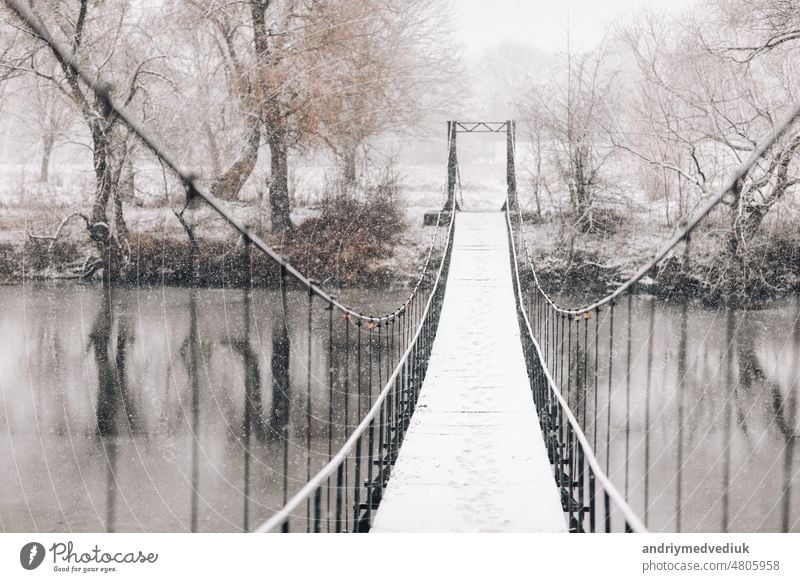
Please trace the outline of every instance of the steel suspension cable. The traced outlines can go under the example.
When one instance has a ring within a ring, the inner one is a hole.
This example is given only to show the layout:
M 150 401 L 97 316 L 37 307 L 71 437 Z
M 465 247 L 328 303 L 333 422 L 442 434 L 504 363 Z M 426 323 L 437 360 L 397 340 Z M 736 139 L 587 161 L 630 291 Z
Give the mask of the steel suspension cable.
M 521 332 L 526 341 L 533 346 L 540 366 L 537 370 L 537 375 L 541 376 L 548 389 L 548 394 L 556 408 L 557 422 L 559 426 L 559 440 L 573 456 L 576 448 L 581 452 L 579 457 L 583 467 L 587 467 L 589 475 L 588 483 L 590 503 L 589 517 L 590 531 L 594 531 L 594 524 L 596 507 L 595 498 L 595 487 L 598 482 L 603 492 L 604 506 L 604 530 L 610 533 L 612 525 L 612 503 L 624 518 L 625 531 L 646 532 L 645 526 L 631 508 L 600 465 L 593 448 L 555 381 L 554 376 L 544 362 L 542 349 L 536 337 L 528 314 L 523 308 L 523 295 L 519 269 L 519 260 L 513 234 L 510 205 L 506 204 L 506 218 L 511 257 L 512 277 L 521 317 Z M 584 516 L 572 495 L 576 487 L 576 477 L 583 481 L 584 474 L 563 476 L 563 460 L 557 453 L 553 459 L 556 463 L 556 480 L 562 492 L 562 503 L 566 503 L 564 509 L 569 513 L 571 518 L 577 513 L 581 520 Z M 570 520 L 571 531 L 583 531 L 582 524 Z M 560 314 L 562 319 L 568 314 Z M 564 483 L 565 476 L 569 481 Z
M 411 293 L 404 303 L 392 312 L 382 316 L 365 315 L 359 311 L 342 303 L 295 267 L 223 207 L 221 202 L 201 185 L 195 176 L 183 168 L 158 140 L 148 133 L 127 107 L 116 102 L 111 95 L 111 85 L 79 63 L 77 56 L 72 50 L 54 36 L 29 6 L 19 0 L 4 0 L 16 15 L 29 26 L 33 33 L 50 46 L 56 57 L 86 84 L 102 105 L 108 116 L 114 115 L 167 167 L 175 174 L 187 191 L 187 201 L 200 198 L 231 226 L 241 234 L 247 242 L 251 243 L 269 257 L 297 281 L 312 293 L 340 311 L 353 317 L 375 323 L 386 321 L 407 309 L 420 290 L 420 284 L 428 270 L 439 233 L 443 209 L 438 212 L 436 226 L 420 276 Z M 448 135 L 448 148 L 450 139 Z
M 433 304 L 442 300 L 453 237 L 456 212 L 452 212 L 443 257 L 424 306 L 415 309 L 415 316 L 423 325 L 417 325 L 401 358 L 372 403 L 371 384 L 368 389 L 370 396 L 370 407 L 355 429 L 333 458 L 312 477 L 282 508 L 255 530 L 256 532 L 287 531 L 289 520 L 303 503 L 315 496 L 314 506 L 318 508 L 319 504 L 316 500 L 327 478 L 334 474 L 342 464 L 346 463 L 350 455 L 354 451 L 355 477 L 353 531 L 361 531 L 362 522 L 357 508 L 364 506 L 365 512 L 364 521 L 367 528 L 372 517 L 373 492 L 376 485 L 372 480 L 373 449 L 385 443 L 375 443 L 375 425 L 380 415 L 385 415 L 387 399 L 394 388 L 394 384 L 409 367 L 414 385 L 411 406 L 415 402 L 424 373 L 422 363 L 430 354 L 431 319 L 436 317 L 439 308 Z M 364 502 L 360 504 L 361 466 L 365 460 L 368 464 L 367 494 Z M 368 438 L 366 459 L 362 459 L 364 438 Z M 357 366 L 360 387 L 361 366 Z M 357 354 L 360 360 L 361 349 L 359 341 Z M 371 328 L 369 346 L 373 345 Z M 362 321 L 356 323 L 360 333 Z M 372 366 L 370 357 L 370 375 Z M 379 482 L 378 487 L 384 486 Z M 377 457 L 382 460 L 383 455 Z M 370 323 L 372 328 L 377 327 Z
M 522 243 L 525 248 L 526 259 L 533 276 L 536 288 L 554 310 L 565 315 L 578 315 L 595 310 L 610 303 L 630 289 L 645 276 L 673 250 L 679 243 L 687 239 L 696 226 L 721 203 L 726 195 L 736 188 L 739 183 L 763 156 L 765 152 L 777 142 L 800 115 L 800 101 L 792 105 L 787 113 L 762 139 L 748 157 L 723 183 L 717 193 L 708 198 L 690 218 L 682 222 L 681 226 L 652 259 L 639 268 L 636 272 L 609 294 L 583 307 L 575 308 L 564 308 L 558 305 L 544 290 L 540 283 L 535 266 L 528 256 L 524 224 L 519 204 L 516 209 L 521 233 Z
M 605 511 L 601 517 L 603 530 L 612 531 L 612 514 L 609 509 L 612 501 L 619 507 L 622 500 L 627 513 L 630 508 L 627 504 L 630 487 L 632 356 L 632 287 L 661 261 L 681 242 L 686 242 L 685 262 L 692 232 L 707 215 L 721 203 L 759 161 L 770 147 L 787 132 L 800 113 L 800 104 L 794 104 L 786 116 L 762 139 L 746 161 L 726 180 L 716 194 L 706 200 L 690 219 L 686 220 L 654 257 L 608 295 L 583 307 L 570 309 L 561 308 L 543 289 L 527 247 L 521 208 L 511 204 L 510 194 L 506 201 L 510 240 L 514 243 L 511 213 L 516 212 L 522 260 L 528 264 L 537 293 L 553 315 L 555 336 L 553 344 L 552 377 L 560 380 L 552 388 L 564 385 L 566 373 L 566 391 L 565 408 L 557 413 L 557 441 L 559 453 L 553 456 L 557 464 L 556 479 L 561 487 L 565 510 L 570 514 L 570 531 L 581 531 L 582 512 L 578 511 L 577 523 L 573 521 L 573 475 L 575 471 L 575 456 L 574 435 L 579 433 L 564 426 L 563 417 L 573 415 L 569 405 L 574 401 L 578 407 L 576 421 L 580 421 L 581 406 L 579 392 L 572 398 L 572 373 L 576 374 L 576 388 L 580 391 L 580 353 L 576 344 L 575 363 L 571 347 L 572 319 L 578 316 L 591 317 L 608 304 L 608 391 L 605 414 L 605 479 L 622 463 L 624 495 L 607 486 L 602 486 Z M 612 396 L 614 392 L 615 344 L 614 325 L 615 307 L 620 297 L 628 294 L 626 347 L 624 365 L 625 378 L 624 393 L 625 416 L 624 425 L 624 450 L 619 450 L 619 461 L 612 464 Z M 678 364 L 680 380 L 677 397 L 680 422 L 678 438 L 678 470 L 675 506 L 675 523 L 677 532 L 682 530 L 682 479 L 681 470 L 683 447 L 683 383 L 686 372 L 685 321 L 686 315 L 684 306 Z M 649 431 L 645 439 L 646 483 L 644 517 L 646 523 L 648 517 L 649 501 L 648 478 L 650 449 Z M 646 423 L 650 420 L 650 390 L 653 354 L 649 353 L 647 364 Z M 594 400 L 593 445 L 597 447 L 597 400 L 598 392 L 595 387 Z M 645 524 L 626 520 L 626 531 L 646 528 Z M 594 506 L 591 505 L 589 518 L 590 530 L 594 531 Z M 577 466 L 578 484 L 583 485 L 582 466 Z M 595 365 L 597 370 L 599 342 L 595 341 Z M 562 466 L 569 466 L 570 476 L 563 475 Z M 595 335 L 598 335 L 599 317 L 595 325 Z M 649 339 L 648 352 L 652 352 L 652 338 Z M 588 485 L 593 489 L 592 474 Z M 567 477 L 569 486 L 565 489 L 564 482 Z M 615 499 L 615 491 L 622 499 Z M 546 354 L 541 361 L 548 362 Z M 589 346 L 584 340 L 584 350 Z M 595 492 L 589 491 L 592 499 Z M 595 386 L 599 378 L 595 375 Z

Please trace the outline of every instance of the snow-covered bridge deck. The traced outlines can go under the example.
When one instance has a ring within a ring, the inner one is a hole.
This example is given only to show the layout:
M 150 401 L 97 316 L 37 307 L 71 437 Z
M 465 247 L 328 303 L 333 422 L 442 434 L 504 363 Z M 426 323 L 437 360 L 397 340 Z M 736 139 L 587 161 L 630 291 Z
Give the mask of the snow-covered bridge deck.
M 454 247 L 441 319 L 419 401 L 371 531 L 448 532 L 503 531 L 548 532 L 567 531 L 559 494 L 550 466 L 530 390 L 521 345 L 513 290 L 505 218 L 502 212 L 458 213 Z

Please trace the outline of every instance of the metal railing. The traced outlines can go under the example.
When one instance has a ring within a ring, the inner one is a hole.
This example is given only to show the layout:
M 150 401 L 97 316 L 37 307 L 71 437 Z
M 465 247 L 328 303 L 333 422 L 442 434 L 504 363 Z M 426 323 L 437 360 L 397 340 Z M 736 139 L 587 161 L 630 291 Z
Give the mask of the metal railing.
M 103 104 L 109 116 L 114 115 L 168 168 L 175 174 L 186 189 L 188 201 L 199 198 L 210 207 L 231 226 L 240 233 L 247 244 L 251 244 L 279 265 L 283 275 L 289 275 L 313 295 L 322 299 L 346 315 L 376 324 L 391 320 L 409 307 L 411 301 L 419 290 L 420 282 L 425 276 L 436 240 L 433 238 L 421 275 L 408 299 L 394 311 L 382 316 L 366 315 L 355 309 L 340 302 L 312 279 L 308 278 L 225 209 L 220 201 L 204 188 L 192 173 L 182 168 L 181 164 L 150 133 L 145 130 L 128 108 L 116 102 L 110 92 L 110 85 L 82 65 L 72 50 L 54 37 L 29 6 L 16 0 L 4 0 L 10 7 L 44 42 L 50 46 L 59 59 L 77 74 Z M 439 226 L 442 212 L 435 226 Z
M 763 137 L 747 159 L 730 174 L 716 193 L 708 198 L 689 218 L 681 222 L 680 226 L 671 238 L 657 251 L 653 257 L 613 291 L 605 296 L 581 307 L 573 308 L 565 308 L 558 305 L 548 294 L 541 285 L 525 242 L 524 225 L 521 215 L 521 210 L 517 208 L 521 230 L 521 244 L 524 248 L 524 253 L 537 289 L 551 308 L 560 314 L 574 317 L 597 311 L 606 305 L 613 305 L 616 300 L 633 289 L 634 285 L 647 275 L 680 243 L 688 240 L 691 233 L 723 200 L 725 196 L 736 188 L 739 183 L 764 155 L 791 126 L 800 115 L 800 101 L 793 105 L 785 116 Z
M 554 465 L 556 480 L 561 489 L 564 510 L 569 514 L 570 531 L 613 531 L 612 508 L 623 518 L 625 530 L 637 531 L 643 526 L 627 504 L 630 491 L 631 415 L 632 391 L 632 293 L 637 282 L 647 275 L 680 243 L 687 240 L 698 224 L 716 208 L 788 129 L 800 114 L 800 104 L 796 104 L 780 122 L 763 138 L 747 160 L 732 173 L 716 194 L 708 198 L 692 216 L 683 222 L 674 234 L 651 259 L 612 292 L 582 307 L 566 308 L 561 306 L 544 290 L 527 245 L 524 219 L 521 207 L 507 203 L 507 218 L 517 286 L 520 323 L 534 395 L 551 461 Z M 627 297 L 627 347 L 624 361 L 620 362 L 615 347 L 615 314 L 619 300 Z M 605 409 L 600 411 L 598 404 L 600 347 L 601 342 L 607 342 L 605 367 L 608 375 Z M 612 428 L 612 400 L 617 391 L 624 400 L 624 428 Z M 611 461 L 616 437 L 624 438 L 623 459 Z M 597 484 L 602 483 L 602 523 L 597 526 Z M 623 492 L 616 490 L 608 478 L 613 473 L 622 472 Z M 602 314 L 607 324 L 607 332 L 599 333 Z M 605 449 L 597 451 L 605 437 Z M 600 455 L 604 460 L 602 468 L 597 460 Z M 592 434 L 592 443 L 587 440 L 586 433 Z M 584 503 L 588 494 L 589 504 Z
M 647 532 L 646 528 L 611 481 L 596 456 L 593 449 L 568 401 L 569 395 L 565 398 L 546 363 L 546 356 L 534 331 L 534 326 L 541 322 L 539 305 L 532 311 L 524 293 L 519 268 L 520 261 L 511 218 L 511 204 L 507 202 L 505 215 L 511 252 L 510 256 L 521 337 L 533 397 L 550 462 L 554 468 L 555 479 L 560 491 L 562 508 L 567 516 L 569 531 L 576 533 L 604 531 Z M 578 397 L 578 410 L 587 401 Z
M 107 84 L 84 66 L 69 47 L 57 40 L 27 4 L 14 0 L 5 0 L 10 7 L 53 52 L 56 58 L 70 68 L 95 95 L 109 116 L 116 116 L 178 179 L 187 192 L 187 202 L 200 199 L 243 237 L 246 269 L 243 294 L 243 329 L 241 335 L 228 341 L 243 358 L 245 393 L 244 431 L 240 441 L 245 452 L 244 529 L 248 531 L 252 506 L 266 514 L 274 513 L 275 507 L 250 498 L 249 487 L 251 459 L 257 439 L 281 443 L 281 460 L 271 469 L 281 475 L 282 508 L 258 531 L 271 530 L 277 522 L 283 532 L 302 519 L 305 531 L 367 531 L 409 422 L 424 377 L 441 307 L 454 230 L 455 216 L 450 212 L 448 225 L 441 224 L 445 213 L 440 210 L 420 274 L 410 293 L 394 311 L 383 315 L 372 315 L 345 304 L 302 273 L 231 214 L 220 201 L 208 192 L 140 123 L 128 109 L 115 101 Z M 283 316 L 273 326 L 272 353 L 273 418 L 265 421 L 260 397 L 262 381 L 259 364 L 251 339 L 251 331 L 256 325 L 253 304 L 253 252 L 259 252 L 273 261 L 279 271 L 279 303 Z M 190 362 L 187 373 L 196 393 L 199 389 L 200 380 L 196 301 L 193 296 L 190 310 L 194 328 L 189 338 Z M 312 373 L 312 362 L 321 356 L 324 352 L 327 410 L 321 410 L 312 397 L 320 382 Z M 302 442 L 292 441 L 290 414 L 292 389 L 304 389 L 303 419 L 293 415 L 294 432 L 304 432 Z M 303 312 L 299 341 L 292 341 L 288 329 L 293 302 Z M 289 378 L 291 352 L 296 352 L 303 350 L 304 378 Z M 292 498 L 290 489 L 301 464 L 306 484 Z M 191 272 L 196 271 L 198 241 L 191 236 Z M 289 287 L 302 289 L 305 301 L 290 295 Z M 317 473 L 320 459 L 328 461 Z M 321 340 L 324 350 L 313 349 Z M 320 438 L 328 450 L 317 445 Z M 343 440 L 342 449 L 333 453 Z
M 410 342 L 369 410 L 338 452 L 332 456 L 325 466 L 311 478 L 285 506 L 254 531 L 259 532 L 290 531 L 293 524 L 298 521 L 304 524 L 306 531 L 365 532 L 370 530 L 373 518 L 387 483 L 414 410 L 425 375 L 441 311 L 452 250 L 455 216 L 453 211 L 450 219 L 443 256 L 423 309 L 419 317 L 420 322 Z M 347 519 L 347 509 L 352 507 L 352 519 Z M 303 515 L 303 504 L 307 507 Z

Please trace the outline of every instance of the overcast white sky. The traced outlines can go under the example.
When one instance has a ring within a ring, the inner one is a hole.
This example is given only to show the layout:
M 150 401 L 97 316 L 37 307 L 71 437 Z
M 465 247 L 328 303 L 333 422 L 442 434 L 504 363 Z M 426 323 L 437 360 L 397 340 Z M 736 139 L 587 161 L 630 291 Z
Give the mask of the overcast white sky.
M 697 0 L 454 0 L 455 12 L 454 18 L 458 31 L 458 37 L 462 39 L 468 54 L 475 55 L 504 41 L 508 41 L 533 44 L 549 52 L 563 48 L 566 40 L 567 22 L 571 31 L 572 43 L 575 48 L 587 48 L 602 38 L 605 26 L 619 19 L 625 19 L 644 6 L 663 11 L 677 11 Z

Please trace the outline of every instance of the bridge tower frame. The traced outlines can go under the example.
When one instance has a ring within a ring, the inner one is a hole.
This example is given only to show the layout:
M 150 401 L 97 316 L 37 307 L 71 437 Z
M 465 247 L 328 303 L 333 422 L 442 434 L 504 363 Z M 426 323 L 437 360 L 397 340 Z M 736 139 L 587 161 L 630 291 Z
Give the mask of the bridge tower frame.
M 516 120 L 508 120 L 500 122 L 467 122 L 455 121 L 448 121 L 448 197 L 443 210 L 449 211 L 455 206 L 456 210 L 460 210 L 455 199 L 455 189 L 457 177 L 457 159 L 456 136 L 459 133 L 506 133 L 507 139 L 507 170 L 506 174 L 508 197 L 515 209 L 518 203 L 517 196 L 515 165 Z
M 461 210 L 455 195 L 458 180 L 457 133 L 506 133 L 506 144 L 507 162 L 506 175 L 508 198 L 511 202 L 512 209 L 516 209 L 518 205 L 515 164 L 516 120 L 510 120 L 495 122 L 473 122 L 450 120 L 447 124 L 448 161 L 447 166 L 447 197 L 441 212 L 446 215 L 454 210 Z M 434 212 L 425 214 L 424 225 L 435 225 L 439 214 Z M 505 211 L 505 202 L 501 209 Z

